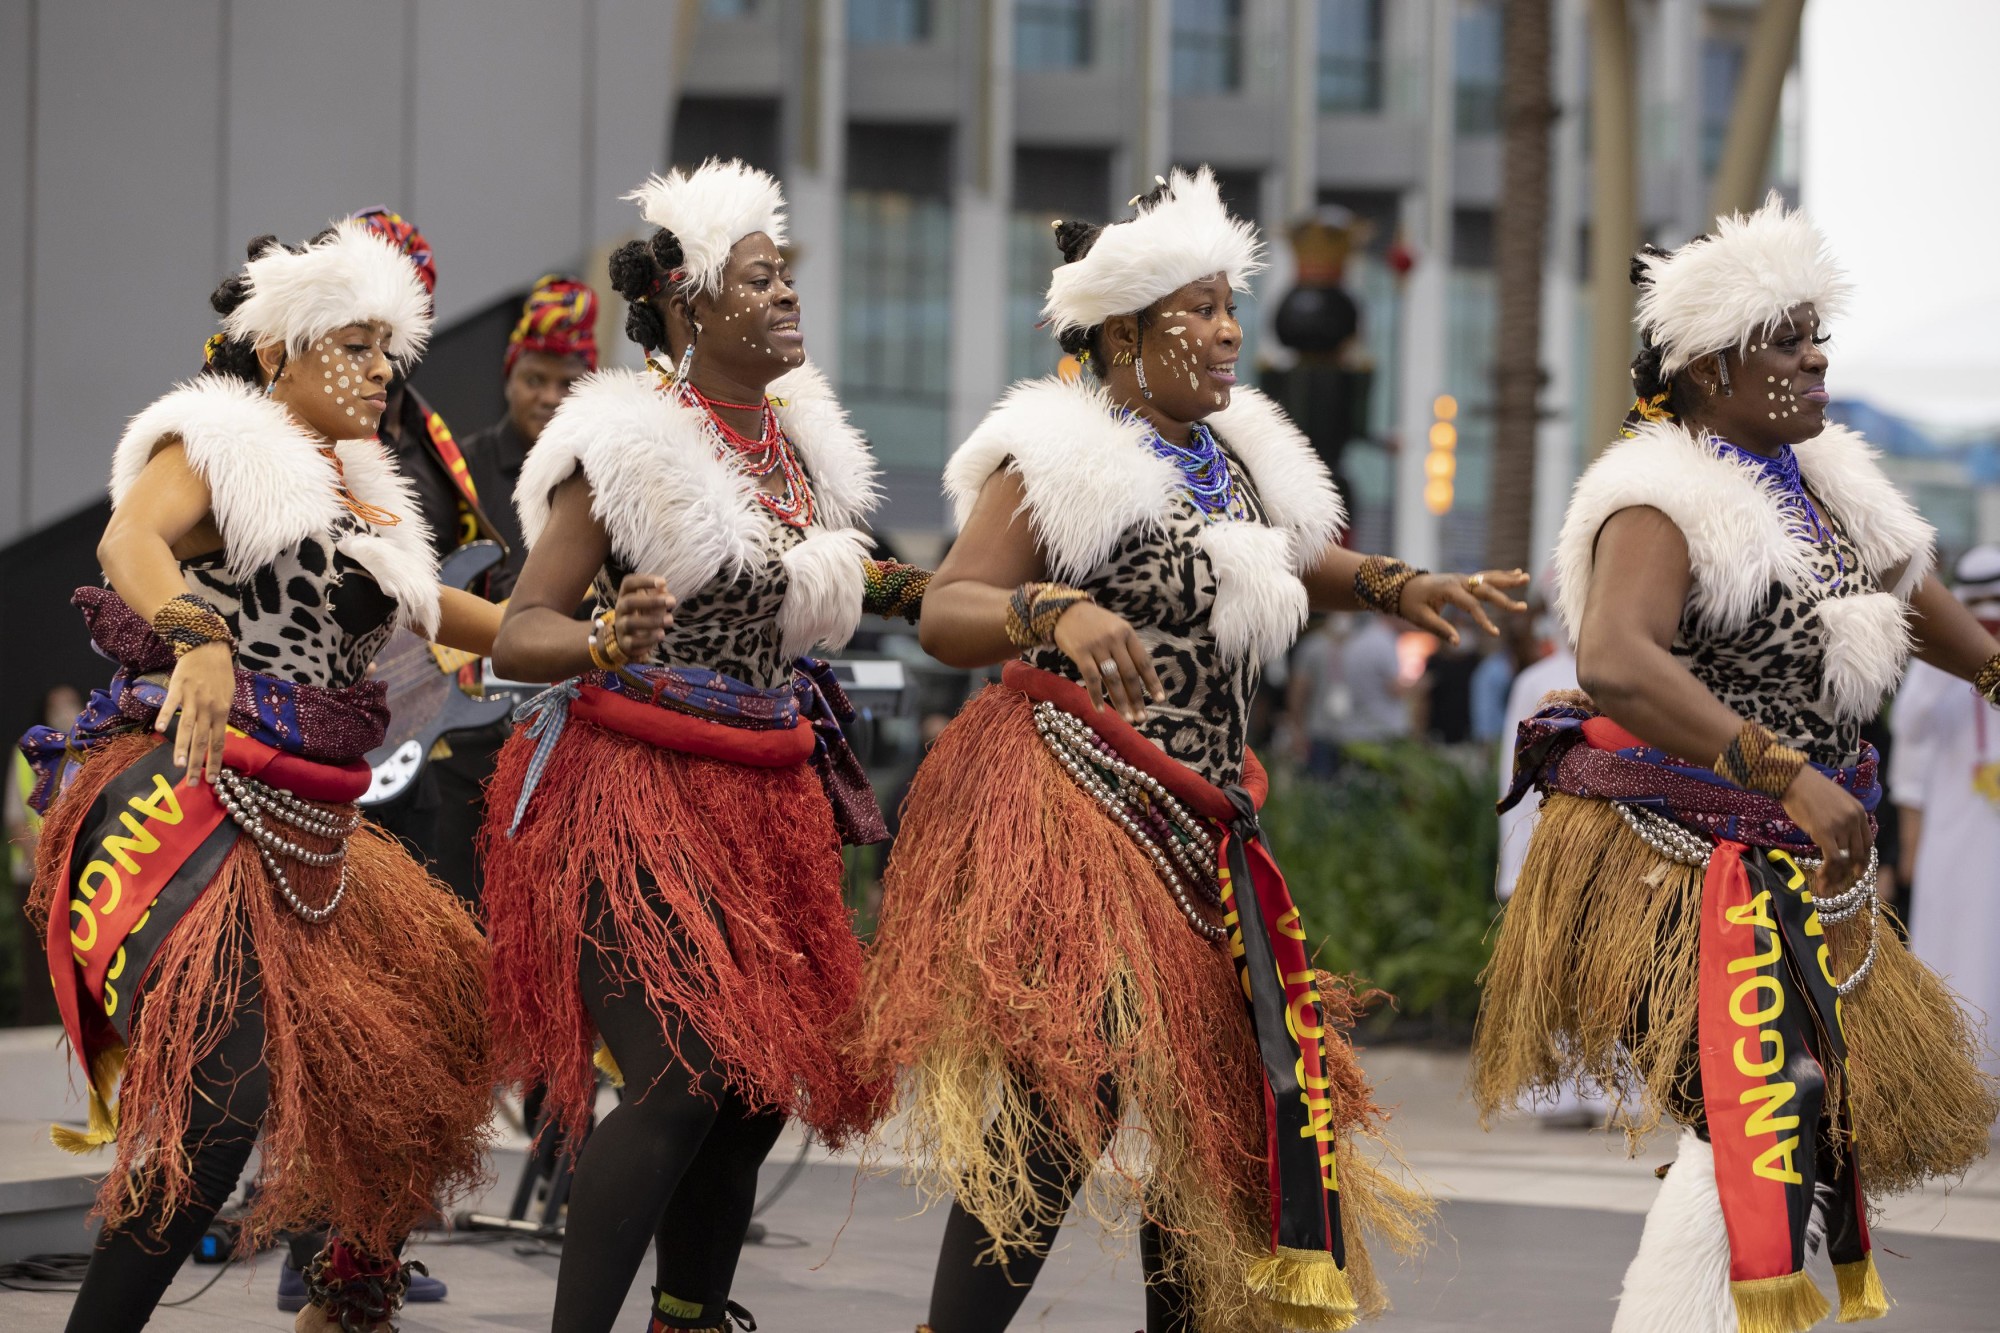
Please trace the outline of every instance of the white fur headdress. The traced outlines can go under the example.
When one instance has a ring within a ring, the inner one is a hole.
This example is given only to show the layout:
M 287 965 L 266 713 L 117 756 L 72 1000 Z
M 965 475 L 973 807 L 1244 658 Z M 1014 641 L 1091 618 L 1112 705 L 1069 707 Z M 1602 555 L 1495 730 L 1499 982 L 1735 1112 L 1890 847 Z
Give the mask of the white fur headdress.
M 1743 348 L 1757 335 L 1768 333 L 1796 305 L 1811 303 L 1822 322 L 1837 318 L 1851 289 L 1820 232 L 1802 211 L 1789 210 L 1774 190 L 1762 208 L 1746 216 L 1737 212 L 1720 219 L 1713 236 L 1692 241 L 1669 254 L 1639 256 L 1648 280 L 1641 288 L 1636 319 L 1641 333 L 1662 351 L 1662 374 L 1672 376 L 1702 356 L 1731 348 Z
M 1103 227 L 1086 255 L 1054 269 L 1043 314 L 1059 336 L 1072 330 L 1093 328 L 1112 316 L 1136 313 L 1194 279 L 1221 272 L 1237 290 L 1248 290 L 1247 279 L 1263 268 L 1263 246 L 1253 225 L 1228 214 L 1212 171 L 1205 165 L 1192 175 L 1175 168 L 1162 198 L 1132 219 Z
M 654 175 L 624 198 L 638 202 L 645 220 L 674 234 L 682 249 L 685 281 L 692 290 L 710 294 L 717 292 L 730 249 L 746 236 L 764 232 L 777 247 L 786 244 L 785 203 L 780 186 L 771 176 L 736 159 L 710 159 L 691 173 L 676 168 L 664 176 Z
M 257 343 L 280 341 L 296 355 L 320 337 L 350 324 L 380 322 L 389 326 L 388 352 L 406 365 L 422 353 L 432 327 L 431 302 L 412 263 L 400 250 L 353 218 L 334 223 L 330 234 L 297 251 L 273 244 L 243 267 L 249 295 L 222 321 L 227 335 Z

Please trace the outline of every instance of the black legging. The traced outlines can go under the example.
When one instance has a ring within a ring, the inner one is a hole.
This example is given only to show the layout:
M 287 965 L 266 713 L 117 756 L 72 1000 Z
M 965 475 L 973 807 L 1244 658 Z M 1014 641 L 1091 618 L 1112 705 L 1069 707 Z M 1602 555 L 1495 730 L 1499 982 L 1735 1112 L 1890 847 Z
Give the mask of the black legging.
M 992 1235 L 986 1227 L 955 1201 L 948 1216 L 933 1286 L 928 1321 L 935 1333 L 1003 1333 L 1019 1310 L 1042 1267 L 1060 1226 L 1059 1220 L 1038 1225 L 1031 1248 L 1004 1264 L 991 1261 Z M 1145 1283 L 1146 1333 L 1191 1333 L 1194 1327 L 1187 1291 L 1164 1278 L 1167 1237 L 1149 1218 L 1141 1224 L 1141 1260 Z M 1052 1149 L 1053 1131 L 1038 1094 L 1029 1093 L 1029 1104 L 1043 1133 L 1028 1154 L 1029 1174 L 1044 1217 L 1060 1219 L 1083 1182 L 1084 1173 L 1068 1167 Z M 1116 1087 L 1108 1077 L 1097 1088 L 1108 1136 L 1117 1110 Z
M 193 1194 L 161 1228 L 157 1195 L 126 1226 L 100 1235 L 67 1326 L 69 1333 L 119 1333 L 143 1328 L 180 1267 L 234 1189 L 247 1162 L 269 1100 L 268 1072 L 263 1062 L 265 1025 L 260 985 L 253 958 L 246 957 L 246 974 L 228 1027 L 215 1050 L 194 1068 L 195 1094 L 183 1143 L 189 1158 Z
M 683 1022 L 663 1026 L 636 985 L 627 985 L 610 972 L 604 951 L 587 937 L 579 959 L 583 998 L 625 1081 L 625 1098 L 591 1133 L 576 1161 L 552 1328 L 555 1333 L 605 1333 L 613 1328 L 649 1242 L 656 1243 L 656 1285 L 671 1297 L 702 1307 L 690 1327 L 719 1325 L 754 1205 L 759 1168 L 785 1125 L 783 1113 L 751 1110 L 726 1084 L 706 1043 Z M 702 1074 L 691 1079 L 681 1061 Z M 600 909 L 590 919 L 608 921 Z

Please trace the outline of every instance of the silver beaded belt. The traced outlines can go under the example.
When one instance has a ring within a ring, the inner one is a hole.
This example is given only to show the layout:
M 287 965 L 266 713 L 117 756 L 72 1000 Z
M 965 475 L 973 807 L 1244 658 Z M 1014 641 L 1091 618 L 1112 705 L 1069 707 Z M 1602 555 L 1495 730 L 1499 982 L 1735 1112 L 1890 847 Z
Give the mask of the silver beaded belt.
M 1879 850 L 1871 844 L 1867 868 L 1854 885 L 1837 896 L 1813 899 L 1814 909 L 1823 923 L 1844 924 L 1865 910 L 1868 914 L 1868 944 L 1863 960 L 1849 977 L 1834 984 L 1836 993 L 1843 998 L 1860 985 L 1874 967 L 1880 948 Z M 1626 824 L 1647 846 L 1669 861 L 1688 866 L 1705 866 L 1715 845 L 1709 837 L 1654 811 L 1619 802 L 1611 802 Z M 1804 871 L 1817 872 L 1823 864 L 1823 857 L 1795 855 L 1793 859 Z
M 1036 731 L 1065 770 L 1148 855 L 1193 929 L 1215 944 L 1227 939 L 1227 927 L 1208 920 L 1189 891 L 1190 884 L 1208 906 L 1223 908 L 1215 845 L 1202 820 L 1152 777 L 1125 761 L 1084 722 L 1049 702 L 1038 702 L 1033 709 Z
M 224 768 L 217 777 L 217 795 L 231 819 L 255 843 L 264 866 L 293 912 L 306 921 L 317 925 L 329 919 L 344 897 L 346 886 L 346 840 L 358 827 L 362 815 L 356 809 L 349 816 L 306 801 L 290 793 Z M 297 895 L 280 858 L 312 868 L 341 867 L 336 890 L 325 904 L 314 908 Z M 266 819 L 314 837 L 335 841 L 339 844 L 329 851 L 316 852 L 302 846 L 270 827 Z

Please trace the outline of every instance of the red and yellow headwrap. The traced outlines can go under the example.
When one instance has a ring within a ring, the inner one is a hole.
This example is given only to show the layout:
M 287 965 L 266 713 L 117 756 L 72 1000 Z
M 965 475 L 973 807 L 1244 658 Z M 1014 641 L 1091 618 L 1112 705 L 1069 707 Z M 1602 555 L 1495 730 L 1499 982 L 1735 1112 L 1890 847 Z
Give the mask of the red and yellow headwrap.
M 352 215 L 372 231 L 400 249 L 413 264 L 426 291 L 434 297 L 437 283 L 437 270 L 430 244 L 416 226 L 392 210 L 376 206 Z
M 526 298 L 521 315 L 509 337 L 504 370 L 510 374 L 522 351 L 581 358 L 589 370 L 597 369 L 597 349 L 594 334 L 598 302 L 593 290 L 581 280 L 566 275 L 548 274 L 538 279 Z

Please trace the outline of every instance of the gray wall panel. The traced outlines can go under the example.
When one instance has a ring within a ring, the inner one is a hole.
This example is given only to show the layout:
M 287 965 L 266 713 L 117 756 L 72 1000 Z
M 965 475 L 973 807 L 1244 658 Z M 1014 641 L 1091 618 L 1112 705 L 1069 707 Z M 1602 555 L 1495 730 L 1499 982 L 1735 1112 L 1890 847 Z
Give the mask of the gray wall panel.
M 618 198 L 667 162 L 667 85 L 674 58 L 676 6 L 653 0 L 594 0 L 598 11 L 592 84 L 595 148 L 588 177 L 583 183 L 587 195 L 591 244 L 598 245 L 636 231 L 641 221 L 635 206 Z M 602 291 L 607 285 L 601 272 L 587 276 Z M 764 44 L 776 59 L 777 45 L 774 36 Z
M 27 288 L 32 279 L 27 251 L 29 191 L 23 188 L 0 189 L 0 545 L 29 528 L 34 517 L 24 487 L 23 423 L 29 407 L 27 378 L 30 334 L 27 324 Z M 0 5 L 0 183 L 28 181 L 31 123 L 29 99 L 32 85 L 32 4 Z
M 408 0 L 345 0 L 339 5 L 232 4 L 226 172 L 227 201 L 221 259 L 226 265 L 241 262 L 241 245 L 255 234 L 272 233 L 291 243 L 301 240 L 335 217 L 378 204 L 409 212 L 410 202 L 401 199 L 407 143 L 404 131 L 405 19 Z
M 488 0 L 417 0 L 415 98 L 416 190 L 408 205 L 434 247 L 440 270 L 438 317 L 446 323 L 526 284 L 546 269 L 577 264 L 586 248 L 582 210 L 583 137 L 578 110 L 592 94 L 585 72 L 584 0 L 508 6 L 503 17 Z
M 38 523 L 70 511 L 101 495 L 116 439 L 126 418 L 199 365 L 201 343 L 214 326 L 205 298 L 214 285 L 220 201 L 218 126 L 224 53 L 220 0 L 135 4 L 125 0 L 67 0 L 39 5 L 36 177 L 33 195 L 36 285 L 35 394 L 30 429 L 34 453 L 29 502 Z

